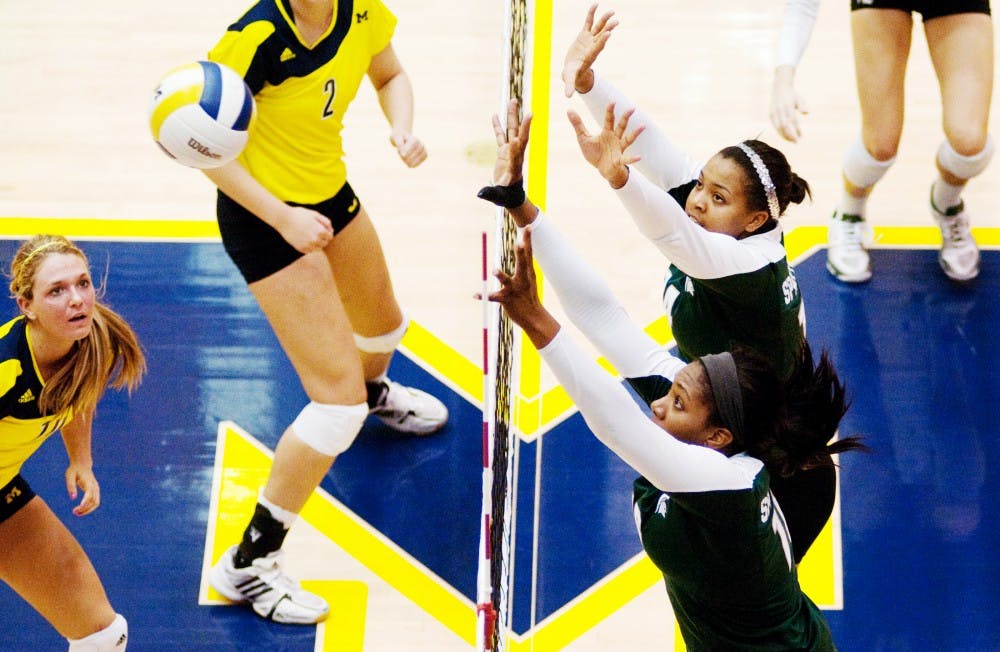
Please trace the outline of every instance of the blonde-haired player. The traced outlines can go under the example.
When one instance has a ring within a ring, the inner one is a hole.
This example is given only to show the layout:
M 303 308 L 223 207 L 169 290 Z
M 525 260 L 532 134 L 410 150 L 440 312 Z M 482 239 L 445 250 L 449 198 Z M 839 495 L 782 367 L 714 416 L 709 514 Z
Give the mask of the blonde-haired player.
M 145 360 L 133 331 L 119 315 L 98 301 L 86 257 L 80 249 L 62 236 L 37 236 L 23 243 L 12 260 L 10 289 L 22 314 L 0 327 L 0 578 L 42 615 L 69 643 L 69 652 L 123 652 L 128 638 L 126 619 L 113 609 L 95 569 L 79 543 L 20 473 L 23 464 L 51 434 L 60 431 L 70 461 L 65 476 L 68 494 L 75 500 L 80 490 L 84 493 L 73 513 L 80 517 L 94 511 L 100 504 L 100 487 L 92 468 L 91 429 L 94 410 L 107 386 L 131 390 L 137 386 L 145 369 Z

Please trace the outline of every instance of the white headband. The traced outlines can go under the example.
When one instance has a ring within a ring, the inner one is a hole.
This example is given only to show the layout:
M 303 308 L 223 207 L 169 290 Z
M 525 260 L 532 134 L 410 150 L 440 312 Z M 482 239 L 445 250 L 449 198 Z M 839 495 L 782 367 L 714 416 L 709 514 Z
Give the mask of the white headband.
M 777 220 L 780 215 L 780 207 L 775 188 L 767 168 L 760 156 L 754 150 L 744 143 L 739 143 L 738 147 L 747 155 L 757 173 L 765 192 L 769 210 L 769 214 L 771 218 Z

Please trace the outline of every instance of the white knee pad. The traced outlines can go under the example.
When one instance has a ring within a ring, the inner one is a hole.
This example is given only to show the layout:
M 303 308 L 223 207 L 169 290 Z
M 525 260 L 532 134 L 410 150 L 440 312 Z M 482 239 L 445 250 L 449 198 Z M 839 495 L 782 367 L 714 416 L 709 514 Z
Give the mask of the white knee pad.
M 127 621 L 122 615 L 116 614 L 115 618 L 109 626 L 102 630 L 81 639 L 67 639 L 69 643 L 69 652 L 124 652 L 127 646 L 128 632 Z
M 859 188 L 868 188 L 874 185 L 882 178 L 895 161 L 895 157 L 885 161 L 879 161 L 869 154 L 860 137 L 847 150 L 843 164 L 843 173 L 847 180 Z
M 979 153 L 969 156 L 964 156 L 958 153 L 947 140 L 943 141 L 937 153 L 937 162 L 943 168 L 959 179 L 968 180 L 982 173 L 991 161 L 994 153 L 994 142 L 991 135 L 989 135 L 983 148 Z
M 355 342 L 358 350 L 367 353 L 390 353 L 394 351 L 402 339 L 410 323 L 408 318 L 404 313 L 402 322 L 399 327 L 385 334 L 373 337 L 365 337 L 354 333 Z
M 356 437 L 369 413 L 367 402 L 356 405 L 338 405 L 309 402 L 290 426 L 298 438 L 318 452 L 326 456 L 335 457 L 349 448 Z

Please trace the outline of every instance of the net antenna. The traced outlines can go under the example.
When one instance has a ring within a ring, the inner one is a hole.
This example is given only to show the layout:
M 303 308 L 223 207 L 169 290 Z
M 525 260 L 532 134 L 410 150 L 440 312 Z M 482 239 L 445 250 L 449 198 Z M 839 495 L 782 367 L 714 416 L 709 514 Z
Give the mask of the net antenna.
M 484 393 L 483 408 L 483 496 L 477 579 L 477 651 L 502 652 L 507 649 L 513 602 L 513 592 L 518 450 L 519 441 L 512 417 L 519 341 L 512 323 L 498 306 L 485 300 L 491 285 L 488 273 L 488 237 L 486 232 L 482 233 L 483 357 Z M 530 78 L 528 74 L 528 19 L 530 8 L 528 0 L 508 0 L 505 9 L 504 32 L 504 85 L 498 114 L 505 129 L 506 108 L 510 99 L 517 99 L 522 113 L 527 101 L 525 80 Z M 494 265 L 512 275 L 514 266 L 514 249 L 517 233 L 515 224 L 505 209 L 497 207 L 494 219 Z

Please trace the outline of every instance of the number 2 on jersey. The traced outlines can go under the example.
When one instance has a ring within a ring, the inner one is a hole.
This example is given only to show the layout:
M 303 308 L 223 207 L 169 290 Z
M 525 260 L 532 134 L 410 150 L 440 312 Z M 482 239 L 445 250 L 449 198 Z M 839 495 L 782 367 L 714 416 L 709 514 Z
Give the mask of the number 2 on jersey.
M 328 79 L 324 86 L 324 93 L 328 96 L 324 107 L 322 116 L 324 119 L 334 115 L 333 104 L 336 93 L 336 84 L 334 79 Z

